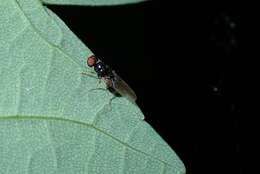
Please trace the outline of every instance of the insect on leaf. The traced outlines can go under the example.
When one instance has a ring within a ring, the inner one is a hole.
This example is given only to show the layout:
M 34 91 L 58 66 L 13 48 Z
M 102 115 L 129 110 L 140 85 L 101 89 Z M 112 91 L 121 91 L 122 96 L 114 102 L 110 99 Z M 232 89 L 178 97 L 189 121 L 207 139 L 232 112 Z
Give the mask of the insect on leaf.
M 130 174 L 184 174 L 185 170 L 183 164 L 175 153 L 149 125 L 143 120 L 144 116 L 138 107 L 121 96 L 111 100 L 114 96 L 109 91 L 97 89 L 98 80 L 94 78 L 80 75 L 89 68 L 85 66 L 85 58 L 93 54 L 68 28 L 58 17 L 38 0 L 0 0 L 0 126 L 0 173 L 9 174 L 23 173 L 74 174 L 117 174 L 121 173 Z

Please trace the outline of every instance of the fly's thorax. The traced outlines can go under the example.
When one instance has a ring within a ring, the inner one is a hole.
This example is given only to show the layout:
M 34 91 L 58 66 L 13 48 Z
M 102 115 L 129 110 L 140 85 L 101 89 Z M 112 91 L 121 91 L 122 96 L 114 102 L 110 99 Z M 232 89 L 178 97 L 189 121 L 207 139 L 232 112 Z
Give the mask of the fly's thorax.
M 100 61 L 99 63 L 98 61 L 94 67 L 94 69 L 98 76 L 101 77 L 107 76 L 109 69 L 109 67 L 107 65 Z

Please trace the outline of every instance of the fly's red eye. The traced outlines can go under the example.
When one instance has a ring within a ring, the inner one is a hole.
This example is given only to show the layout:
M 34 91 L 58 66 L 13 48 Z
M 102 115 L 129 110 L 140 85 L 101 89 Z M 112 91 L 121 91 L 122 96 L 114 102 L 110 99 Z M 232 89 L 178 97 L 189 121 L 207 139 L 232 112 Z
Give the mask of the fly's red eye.
M 87 64 L 89 67 L 93 67 L 96 63 L 97 62 L 97 58 L 93 55 L 91 56 L 87 59 Z

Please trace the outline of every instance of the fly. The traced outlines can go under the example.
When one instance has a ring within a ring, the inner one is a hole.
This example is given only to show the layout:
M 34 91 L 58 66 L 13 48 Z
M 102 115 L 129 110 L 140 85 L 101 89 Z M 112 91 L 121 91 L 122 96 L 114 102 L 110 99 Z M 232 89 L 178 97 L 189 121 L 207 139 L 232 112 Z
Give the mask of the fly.
M 125 81 L 113 70 L 107 65 L 105 64 L 99 59 L 92 55 L 87 60 L 87 65 L 90 67 L 94 67 L 94 71 L 97 73 L 98 77 L 104 81 L 106 85 L 108 90 L 114 94 L 116 95 L 120 94 L 118 95 L 125 97 L 132 102 L 135 103 L 137 97 L 135 93 Z

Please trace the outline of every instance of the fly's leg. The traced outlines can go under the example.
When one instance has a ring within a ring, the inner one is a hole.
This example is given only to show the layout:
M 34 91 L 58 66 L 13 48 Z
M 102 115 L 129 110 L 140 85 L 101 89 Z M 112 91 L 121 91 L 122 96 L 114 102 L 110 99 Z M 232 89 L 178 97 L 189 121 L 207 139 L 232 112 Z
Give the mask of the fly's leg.
M 114 95 L 111 97 L 106 105 L 109 107 L 109 111 L 113 110 L 112 109 L 111 104 L 112 104 L 112 100 L 113 100 L 117 97 L 118 97 L 119 94 L 116 92 L 114 88 L 108 86 L 105 88 L 99 87 L 92 89 L 88 90 L 91 91 L 100 90 L 104 91 L 108 91 L 112 94 Z M 101 78 L 99 81 L 99 85 L 101 82 Z
M 104 81 L 105 79 L 106 88 L 102 87 L 98 87 L 100 86 L 102 82 L 102 78 L 100 78 L 95 74 L 97 73 L 90 71 L 86 71 L 88 72 L 83 72 L 80 74 L 85 75 L 98 79 L 97 87 L 92 89 L 88 90 L 89 92 L 92 91 L 100 90 L 105 91 L 109 90 L 112 94 L 114 94 L 112 98 L 110 98 L 108 103 L 107 105 L 109 106 L 109 110 L 113 109 L 111 108 L 111 104 L 112 100 L 118 96 L 115 90 L 112 86 L 113 81 L 108 81 L 108 79 L 103 78 Z
M 98 77 L 95 72 L 91 71 L 87 71 L 85 72 L 81 72 L 81 75 L 84 75 L 89 76 L 96 79 L 100 79 L 98 81 L 97 87 L 98 86 L 101 84 L 101 78 Z
M 112 109 L 111 104 L 112 106 L 112 100 L 113 100 L 118 96 L 114 95 L 113 96 L 113 97 L 109 99 L 109 103 L 108 104 L 110 112 Z
M 88 90 L 91 91 L 100 90 L 107 91 L 107 89 L 103 87 L 100 86 L 102 82 L 101 78 L 98 78 L 98 81 L 96 85 L 98 87 Z
M 108 102 L 108 103 L 105 104 L 98 112 L 97 116 L 101 117 L 100 116 L 103 112 L 104 114 L 108 113 L 112 111 L 112 105 L 111 107 L 112 103 L 112 100 L 116 97 L 114 96 L 110 98 Z M 98 119 L 96 118 L 93 123 L 93 125 L 96 125 L 96 123 Z
M 109 97 L 109 100 L 107 104 L 105 105 L 108 106 L 108 110 L 111 111 L 112 109 L 111 104 L 113 99 L 117 98 L 116 97 L 114 94 L 110 99 Z M 90 89 L 89 92 L 92 91 L 100 90 L 108 92 L 106 91 L 109 89 L 105 88 L 97 87 L 99 88 Z
M 84 75 L 89 76 L 93 78 L 98 78 L 95 72 L 91 71 L 87 71 L 85 72 L 81 72 L 81 75 Z

